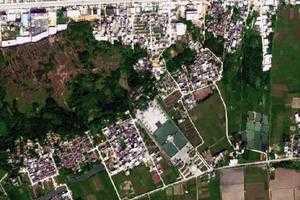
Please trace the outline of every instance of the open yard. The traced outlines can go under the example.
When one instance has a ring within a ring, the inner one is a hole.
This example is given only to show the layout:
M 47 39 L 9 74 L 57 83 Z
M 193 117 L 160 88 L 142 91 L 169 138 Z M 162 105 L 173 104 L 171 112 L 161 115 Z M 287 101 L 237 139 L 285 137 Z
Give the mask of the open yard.
M 214 154 L 225 149 L 229 149 L 230 146 L 226 138 L 225 125 L 225 114 L 223 105 L 220 98 L 216 92 L 215 94 L 203 102 L 202 102 L 190 112 L 191 117 L 200 133 L 205 143 L 200 147 L 202 151 L 203 150 L 210 149 L 212 154 Z
M 130 170 L 130 174 L 126 174 L 125 172 L 122 172 L 118 174 L 113 176 L 113 180 L 118 190 L 121 197 L 133 197 L 155 189 L 161 186 L 156 186 L 149 171 L 149 168 L 143 165 L 142 165 L 138 167 L 137 167 L 132 170 Z
M 289 129 L 292 122 L 290 119 L 291 114 L 296 111 L 291 109 L 290 105 L 292 101 L 292 97 L 300 97 L 300 61 L 299 57 L 300 51 L 300 6 L 294 7 L 290 6 L 288 7 L 282 7 L 279 12 L 277 18 L 273 43 L 273 48 L 272 52 L 273 56 L 273 66 L 271 71 L 272 93 L 272 114 L 271 118 L 272 122 L 272 133 L 270 137 L 270 144 L 281 144 L 287 135 L 283 135 L 289 133 Z

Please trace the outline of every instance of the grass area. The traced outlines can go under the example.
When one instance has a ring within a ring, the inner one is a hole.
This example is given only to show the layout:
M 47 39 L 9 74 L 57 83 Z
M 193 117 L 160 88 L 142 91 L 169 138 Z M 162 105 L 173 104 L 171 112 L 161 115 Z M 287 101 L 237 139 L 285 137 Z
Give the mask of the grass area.
M 3 180 L 2 185 L 5 190 L 7 194 L 8 199 L 15 200 L 32 200 L 31 192 L 32 192 L 30 187 L 29 189 L 29 183 L 24 183 L 17 185 L 13 185 L 9 179 L 6 179 L 6 181 L 4 181 Z
M 280 168 L 293 169 L 299 171 L 300 171 L 300 161 L 283 161 L 285 162 L 281 162 L 273 164 L 274 167 L 276 168 Z
M 161 162 L 161 165 L 164 171 L 164 173 L 162 175 L 163 181 L 164 179 L 165 184 L 169 184 L 175 182 L 180 176 L 178 169 L 171 164 L 172 163 L 167 163 L 167 160 L 163 159 Z
M 221 200 L 220 182 L 219 176 L 217 176 L 215 177 L 210 179 L 210 181 L 208 185 L 208 186 L 210 197 L 209 199 L 212 200 Z
M 224 59 L 224 65 L 223 78 L 220 84 L 220 88 L 222 91 L 223 96 L 227 105 L 229 122 L 228 124 L 229 132 L 233 137 L 234 140 L 239 141 L 241 140 L 241 133 L 246 129 L 247 115 L 247 111 L 253 111 L 265 114 L 269 117 L 270 111 L 270 72 L 262 72 L 262 40 L 260 35 L 254 28 L 250 26 L 256 20 L 255 13 L 249 16 L 248 21 L 249 26 L 245 31 L 243 37 L 241 48 L 232 54 L 227 54 Z
M 244 180 L 245 194 L 245 199 L 254 200 L 259 199 L 263 200 L 267 200 L 268 198 L 268 176 L 266 170 L 260 167 L 246 167 L 245 170 Z
M 192 64 L 196 55 L 196 53 L 195 51 L 190 49 L 186 43 L 180 41 L 166 49 L 163 54 L 163 58 L 165 59 L 166 65 L 167 68 L 170 73 L 175 72 L 180 69 L 182 65 L 188 65 Z
M 0 168 L 0 180 L 7 172 L 6 171 Z
M 3 136 L 7 134 L 7 126 L 5 122 L 0 120 L 0 136 Z
M 229 149 L 230 145 L 226 139 L 225 124 L 225 114 L 223 105 L 220 98 L 217 93 L 202 102 L 190 112 L 191 117 L 196 126 L 200 133 L 205 143 L 201 146 L 203 150 L 210 149 L 213 154 L 225 149 Z
M 170 188 L 167 188 L 163 190 L 161 190 L 150 195 L 150 200 L 173 200 L 173 187 L 168 187 Z
M 60 177 L 58 177 L 58 181 L 61 183 L 66 183 L 72 191 L 74 199 L 91 200 L 91 199 L 104 200 L 110 199 L 111 200 L 116 200 L 118 199 L 110 180 L 106 172 L 102 171 L 92 176 L 82 180 L 76 181 L 69 181 L 69 176 L 73 174 L 71 174 L 67 172 L 62 172 Z
M 261 154 L 260 153 L 249 150 L 245 150 L 245 152 L 243 153 L 239 159 L 239 163 L 245 163 L 259 161 L 261 157 Z
M 143 165 L 137 167 L 130 171 L 130 174 L 128 175 L 124 172 L 122 172 L 112 177 L 118 190 L 122 198 L 123 197 L 133 197 L 146 192 L 156 189 L 157 187 L 152 179 L 152 177 L 149 171 L 149 168 Z
M 220 200 L 220 193 L 219 180 L 218 178 L 214 178 L 209 182 L 208 182 L 206 177 L 204 178 L 200 178 L 189 180 L 188 182 L 184 183 L 178 184 L 172 187 L 168 187 L 167 189 L 156 192 L 150 195 L 150 199 L 153 200 L 196 200 L 194 199 L 203 200 Z M 197 196 L 197 191 L 198 193 L 198 199 Z
M 289 133 L 289 128 L 292 123 L 290 120 L 291 114 L 294 112 L 288 104 L 289 104 L 293 96 L 300 97 L 300 67 L 300 60 L 298 59 L 300 52 L 300 37 L 299 33 L 300 29 L 300 19 L 299 6 L 292 7 L 293 6 L 281 7 L 278 13 L 275 25 L 275 31 L 272 50 L 273 58 L 273 65 L 271 73 L 272 91 L 272 134 L 270 138 L 270 144 L 281 144 Z
M 70 187 L 72 191 L 75 198 L 90 199 L 104 200 L 109 199 L 117 199 L 117 197 L 114 190 L 109 178 L 105 171 L 94 176 L 93 176 L 86 180 L 70 184 Z

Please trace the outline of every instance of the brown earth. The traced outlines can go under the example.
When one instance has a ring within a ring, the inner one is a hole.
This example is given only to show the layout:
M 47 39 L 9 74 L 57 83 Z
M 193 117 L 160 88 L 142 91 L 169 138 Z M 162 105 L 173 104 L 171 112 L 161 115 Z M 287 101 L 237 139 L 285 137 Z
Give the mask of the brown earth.
M 7 100 L 11 101 L 12 100 L 17 99 L 18 106 L 21 111 L 27 111 L 28 107 L 34 102 L 42 104 L 48 96 L 52 96 L 59 104 L 64 105 L 67 93 L 67 83 L 80 73 L 85 73 L 87 70 L 79 60 L 79 53 L 85 50 L 84 41 L 76 40 L 76 46 L 66 37 L 64 33 L 60 33 L 37 42 L 14 47 L 4 48 L 1 51 L 7 61 L 7 66 L 0 68 L 0 79 L 7 92 Z M 93 68 L 89 70 L 95 73 L 107 73 L 118 68 L 122 58 L 122 56 L 116 47 L 111 54 L 104 55 L 97 51 L 93 56 L 91 60 Z
M 74 49 L 64 47 L 64 42 L 60 33 L 59 35 L 42 40 L 38 42 L 4 49 L 2 50 L 4 57 L 8 60 L 8 65 L 0 70 L 0 79 L 4 80 L 9 100 L 10 99 L 18 98 L 20 103 L 37 102 L 42 103 L 47 96 L 52 94 L 55 99 L 61 102 L 66 89 L 66 83 L 72 78 L 80 72 L 78 60 Z
M 284 97 L 288 92 L 288 87 L 284 84 L 273 84 L 272 87 L 272 95 L 276 97 Z
M 300 173 L 293 170 L 278 168 L 280 169 L 276 169 L 275 174 L 275 179 L 270 181 L 270 200 L 298 200 L 299 195 L 300 181 Z
M 226 169 L 221 171 L 220 176 L 221 191 L 222 195 L 222 200 L 243 200 L 244 198 L 244 173 L 243 169 Z
M 93 185 L 96 191 L 100 191 L 102 188 L 102 184 L 100 178 L 96 176 L 96 177 L 93 178 Z

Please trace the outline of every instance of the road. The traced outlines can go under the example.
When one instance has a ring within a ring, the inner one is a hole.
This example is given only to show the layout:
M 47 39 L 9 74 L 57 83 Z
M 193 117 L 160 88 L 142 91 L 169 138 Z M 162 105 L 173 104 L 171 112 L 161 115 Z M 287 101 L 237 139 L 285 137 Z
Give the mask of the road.
M 216 168 L 213 170 L 208 171 L 200 176 L 204 176 L 204 175 L 213 171 L 217 171 L 219 170 L 231 168 L 235 168 L 247 166 L 260 165 L 274 163 L 282 162 L 285 161 L 300 160 L 300 157 L 293 157 L 289 158 L 286 158 L 270 160 L 253 162 L 249 163 L 238 164 L 233 166 L 227 166 Z M 190 180 L 199 177 L 199 175 L 194 175 L 196 176 L 191 176 L 178 181 L 156 189 L 146 193 L 142 194 L 130 199 L 131 200 L 137 200 L 148 195 L 150 195 L 154 193 L 165 189 L 172 186 L 189 181 Z
M 39 0 L 32 0 L 32 2 L 20 2 L 23 0 L 16 0 L 16 3 L 10 2 L 6 0 L 3 0 L 3 3 L 0 3 L 0 9 L 1 11 L 17 9 L 21 9 L 42 8 L 55 8 L 69 6 L 80 6 L 95 5 L 106 4 L 123 3 L 127 3 L 152 2 L 163 2 L 167 0 L 47 0 L 43 1 Z

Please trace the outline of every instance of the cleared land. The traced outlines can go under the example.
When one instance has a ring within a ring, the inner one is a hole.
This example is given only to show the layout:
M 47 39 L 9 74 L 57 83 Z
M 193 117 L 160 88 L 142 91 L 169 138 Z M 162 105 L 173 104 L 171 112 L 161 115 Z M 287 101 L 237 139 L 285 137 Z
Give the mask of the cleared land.
M 225 120 L 225 113 L 223 105 L 220 98 L 216 92 L 214 95 L 213 95 L 203 102 L 202 102 L 190 112 L 191 117 L 196 126 L 200 133 L 205 143 L 199 149 L 203 150 L 209 149 L 213 155 L 214 154 L 225 149 L 229 149 L 230 145 L 226 138 L 225 125 L 226 127 Z
M 299 57 L 300 53 L 300 19 L 299 6 L 293 7 L 282 7 L 279 11 L 277 18 L 273 43 L 273 48 L 272 52 L 273 56 L 273 66 L 271 71 L 272 93 L 272 114 L 271 118 L 272 122 L 272 133 L 270 137 L 270 144 L 281 144 L 285 138 L 290 134 L 290 126 L 293 124 L 291 116 L 298 109 L 292 109 L 291 105 L 293 97 L 300 97 L 300 61 Z
M 222 196 L 222 200 L 231 200 L 236 199 L 243 200 L 244 198 L 244 174 L 243 169 L 225 169 L 220 172 L 221 188 Z
M 270 181 L 270 199 L 273 200 L 289 199 L 290 200 L 298 200 L 300 197 L 300 189 L 299 191 L 300 185 L 300 173 L 293 170 L 278 168 L 275 172 L 275 176 L 273 180 Z

